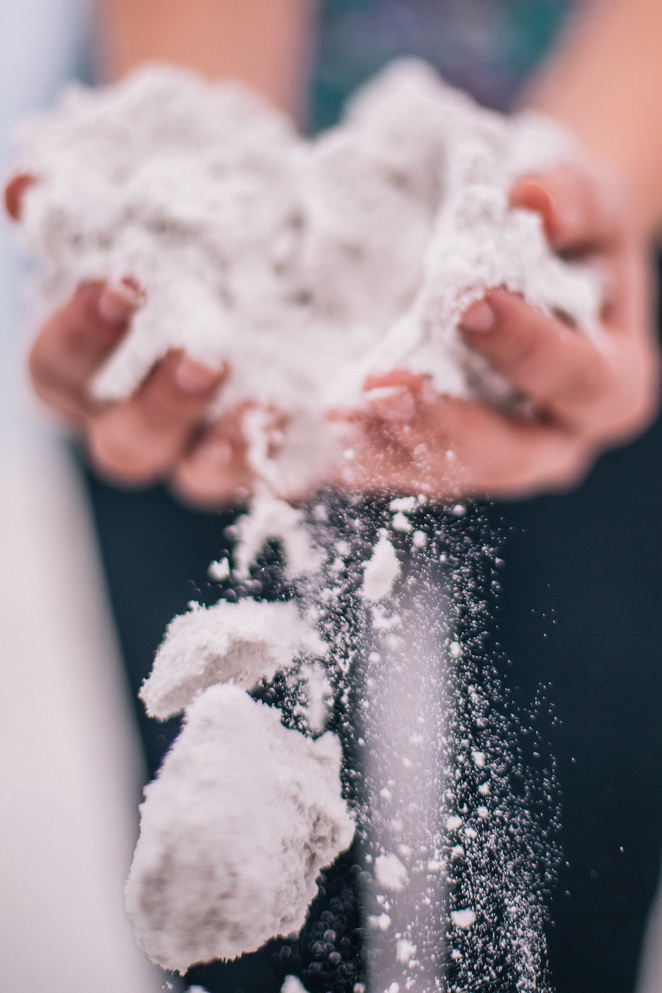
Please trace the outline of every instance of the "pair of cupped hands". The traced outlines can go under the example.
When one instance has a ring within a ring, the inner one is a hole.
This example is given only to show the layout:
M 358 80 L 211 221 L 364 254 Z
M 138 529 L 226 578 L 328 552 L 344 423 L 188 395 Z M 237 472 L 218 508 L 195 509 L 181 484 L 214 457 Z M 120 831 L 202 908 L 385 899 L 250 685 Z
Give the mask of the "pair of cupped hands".
M 511 206 L 539 212 L 552 248 L 565 256 L 587 255 L 598 260 L 605 275 L 602 336 L 596 344 L 557 318 L 543 314 L 503 288 L 492 289 L 463 315 L 460 333 L 527 401 L 527 414 L 502 412 L 475 401 L 438 395 L 427 379 L 398 369 L 364 382 L 364 402 L 360 409 L 336 411 L 329 415 L 344 453 L 327 481 L 359 493 L 414 493 L 440 501 L 474 497 L 505 498 L 571 487 L 583 477 L 600 451 L 628 439 L 649 424 L 657 405 L 658 356 L 653 329 L 653 299 L 649 240 L 632 222 L 626 192 L 613 174 L 589 160 L 519 180 L 510 191 Z M 39 330 L 28 363 L 36 395 L 83 435 L 92 463 L 105 476 L 119 485 L 142 486 L 165 480 L 181 500 L 199 507 L 222 507 L 246 496 L 254 484 L 240 411 L 209 423 L 208 406 L 232 370 L 210 371 L 177 351 L 160 360 L 132 398 L 112 404 L 96 402 L 88 389 L 94 375 L 130 329 L 132 316 L 141 303 L 139 290 L 128 282 L 113 290 L 101 283 L 84 284 Z M 17 175 L 8 185 L 5 196 L 9 215 L 19 220 L 22 197 L 32 178 Z M 276 431 L 288 430 L 276 411 L 269 411 Z

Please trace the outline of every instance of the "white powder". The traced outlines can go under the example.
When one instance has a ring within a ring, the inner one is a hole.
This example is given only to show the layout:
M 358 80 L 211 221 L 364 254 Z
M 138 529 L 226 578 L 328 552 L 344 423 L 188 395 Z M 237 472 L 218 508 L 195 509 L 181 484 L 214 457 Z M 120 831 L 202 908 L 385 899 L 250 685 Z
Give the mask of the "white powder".
M 402 964 L 408 964 L 416 952 L 416 947 L 409 939 L 399 939 L 396 943 L 396 961 Z
M 230 564 L 228 559 L 225 558 L 220 560 L 211 562 L 208 568 L 208 574 L 210 578 L 218 582 L 222 582 L 229 578 L 231 574 Z
M 287 976 L 281 989 L 281 993 L 307 993 L 306 989 L 296 977 L 292 976 Z
M 405 61 L 388 69 L 358 97 L 358 116 L 368 131 L 387 114 L 391 122 L 411 112 L 413 100 L 420 100 L 427 89 L 428 122 L 436 124 L 443 138 L 443 189 L 429 242 L 420 286 L 413 304 L 368 359 L 365 368 L 388 370 L 402 367 L 430 376 L 439 391 L 457 395 L 476 395 L 499 403 L 512 398 L 512 390 L 461 340 L 456 328 L 464 310 L 490 287 L 502 286 L 519 293 L 545 312 L 563 311 L 574 324 L 595 338 L 599 332 L 600 281 L 595 271 L 582 264 L 568 265 L 550 252 L 537 214 L 509 208 L 508 191 L 516 178 L 577 155 L 569 136 L 537 114 L 527 113 L 509 119 L 476 106 L 465 94 L 446 90 L 442 100 L 433 99 L 434 80 L 422 66 Z
M 174 618 L 170 623 L 157 653 L 151 674 L 142 687 L 140 695 L 150 715 L 163 720 L 182 712 L 201 691 L 217 683 L 233 683 L 250 691 L 262 680 L 271 680 L 277 671 L 288 668 L 299 654 L 324 654 L 325 647 L 318 634 L 301 617 L 294 603 L 277 603 L 261 602 L 248 598 L 235 603 L 222 601 L 211 607 L 199 607 Z
M 391 852 L 391 853 L 379 855 L 375 860 L 375 877 L 378 884 L 385 889 L 396 892 L 402 890 L 406 883 L 408 878 L 408 873 L 406 868 L 396 854 Z
M 315 546 L 304 519 L 302 512 L 285 501 L 262 491 L 251 503 L 250 512 L 241 517 L 236 526 L 236 545 L 234 550 L 235 572 L 238 578 L 248 576 L 251 565 L 268 541 L 277 541 L 282 549 L 287 575 L 292 578 L 312 573 L 320 567 L 321 553 Z
M 452 921 L 458 928 L 465 929 L 469 928 L 475 923 L 476 915 L 474 911 L 470 909 L 463 909 L 456 911 L 452 911 L 450 915 Z
M 184 729 L 168 753 L 156 780 L 147 786 L 141 812 L 141 832 L 127 884 L 126 903 L 138 944 L 154 962 L 167 969 L 184 971 L 192 964 L 220 958 L 232 958 L 256 949 L 273 936 L 299 932 L 304 923 L 309 904 L 317 892 L 316 876 L 351 844 L 355 826 L 340 795 L 340 744 L 330 732 L 315 742 L 281 725 L 279 710 L 254 701 L 236 686 L 218 686 L 205 691 L 188 709 Z
M 316 662 L 307 666 L 303 672 L 306 683 L 308 699 L 305 714 L 312 734 L 318 734 L 323 731 L 333 702 L 333 689 L 325 669 L 321 663 Z
M 255 398 L 279 408 L 289 419 L 279 452 L 270 455 L 269 489 L 287 493 L 317 478 L 336 454 L 323 414 L 333 405 L 360 402 L 360 385 L 367 372 L 404 367 L 430 376 L 439 391 L 503 401 L 511 392 L 461 340 L 456 327 L 463 310 L 489 287 L 505 285 L 547 311 L 562 310 L 585 333 L 596 334 L 600 294 L 597 276 L 583 265 L 561 261 L 548 250 L 538 215 L 508 207 L 508 189 L 518 175 L 577 154 L 570 140 L 549 122 L 527 114 L 510 119 L 483 109 L 443 83 L 424 63 L 404 59 L 385 71 L 354 100 L 343 123 L 311 142 L 299 137 L 282 115 L 234 83 L 209 84 L 182 70 L 150 66 L 106 90 L 72 89 L 58 108 L 24 128 L 20 169 L 39 179 L 25 196 L 23 227 L 28 245 L 46 262 L 48 299 L 67 295 L 81 280 L 134 278 L 146 295 L 126 337 L 96 379 L 95 393 L 113 400 L 130 394 L 167 350 L 180 347 L 209 367 L 228 361 L 233 372 L 218 398 L 218 411 Z
M 394 548 L 386 534 L 382 533 L 374 549 L 372 556 L 365 566 L 362 591 L 363 597 L 371 602 L 378 602 L 389 596 L 402 570 Z
M 391 525 L 394 530 L 405 533 L 411 532 L 414 529 L 407 515 L 401 511 L 394 514 Z
M 304 514 L 281 498 L 317 483 L 341 455 L 325 420 L 330 408 L 361 405 L 364 376 L 397 368 L 427 375 L 440 393 L 479 398 L 517 410 L 518 397 L 457 332 L 462 312 L 491 287 L 506 286 L 546 312 L 558 312 L 599 343 L 600 278 L 596 270 L 556 257 L 548 248 L 538 215 L 508 207 L 508 191 L 517 177 L 578 155 L 571 141 L 548 121 L 529 115 L 506 118 L 478 107 L 419 62 L 405 60 L 386 70 L 353 101 L 342 124 L 311 142 L 300 138 L 283 116 L 234 83 L 210 84 L 179 70 L 153 66 L 106 90 L 72 90 L 58 109 L 25 128 L 20 169 L 38 180 L 26 193 L 22 228 L 28 244 L 45 265 L 44 307 L 64 298 L 82 281 L 135 279 L 145 295 L 129 332 L 94 381 L 95 396 L 112 401 L 132 395 L 158 359 L 177 348 L 214 369 L 227 362 L 232 372 L 208 413 L 210 417 L 248 403 L 243 421 L 257 496 L 238 525 L 233 570 L 217 562 L 211 578 L 244 580 L 266 541 L 281 544 L 287 578 L 306 577 L 332 599 L 348 569 L 349 543 L 326 568 Z M 127 887 L 127 906 L 141 948 L 164 967 L 183 970 L 195 962 L 234 957 L 302 927 L 318 871 L 350 844 L 354 827 L 340 792 L 340 743 L 328 733 L 315 742 L 281 725 L 279 712 L 252 701 L 243 690 L 324 647 L 293 605 L 239 601 L 191 611 L 171 623 L 142 696 L 150 712 L 164 718 L 187 707 L 186 723 L 143 803 L 141 834 Z M 383 533 L 363 573 L 362 597 L 373 604 L 389 596 L 401 570 L 394 548 Z M 316 734 L 324 728 L 331 684 L 312 661 L 295 673 L 307 684 L 307 725 Z M 376 880 L 393 894 L 407 884 L 407 870 L 392 851 L 375 858 Z M 450 847 L 455 866 L 482 844 L 476 829 L 452 811 L 444 822 L 449 833 L 461 832 L 466 845 Z M 391 648 L 400 642 L 401 617 L 373 606 L 373 628 Z M 414 532 L 409 516 L 422 502 L 414 496 L 391 501 L 392 531 Z M 477 914 L 467 907 L 450 913 L 455 928 L 470 930 Z M 388 933 L 393 920 L 385 910 L 367 918 L 371 928 Z M 397 937 L 396 958 L 406 964 L 415 950 L 410 938 Z M 251 401 L 281 412 L 284 428 L 278 430 Z M 477 806 L 482 838 L 493 828 L 488 807 Z M 458 641 L 448 647 L 459 670 L 465 656 Z M 442 874 L 448 863 L 426 855 L 424 864 Z M 301 984 L 290 976 L 283 993 L 302 993 Z M 412 547 L 423 550 L 428 536 L 416 530 Z M 344 678 L 350 661 L 342 656 L 332 661 Z M 473 765 L 482 770 L 486 753 L 473 751 Z M 460 503 L 450 513 L 462 518 L 468 509 Z M 329 515 L 321 502 L 316 524 Z

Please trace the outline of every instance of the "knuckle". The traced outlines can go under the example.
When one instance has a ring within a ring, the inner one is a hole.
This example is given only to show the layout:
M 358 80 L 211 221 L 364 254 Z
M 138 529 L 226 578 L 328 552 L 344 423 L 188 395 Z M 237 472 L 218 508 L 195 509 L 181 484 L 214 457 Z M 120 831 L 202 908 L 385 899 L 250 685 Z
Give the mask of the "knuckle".
M 528 324 L 520 326 L 511 323 L 505 326 L 505 332 L 498 343 L 498 357 L 500 363 L 509 368 L 525 368 L 537 361 L 540 350 L 540 340 L 534 329 Z

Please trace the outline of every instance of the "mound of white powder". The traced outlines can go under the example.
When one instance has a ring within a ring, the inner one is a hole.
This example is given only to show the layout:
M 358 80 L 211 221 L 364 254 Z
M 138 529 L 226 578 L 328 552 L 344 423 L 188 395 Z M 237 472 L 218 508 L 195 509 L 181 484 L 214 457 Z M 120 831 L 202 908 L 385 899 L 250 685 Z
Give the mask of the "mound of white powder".
M 329 732 L 315 742 L 281 725 L 279 710 L 254 701 L 236 686 L 218 686 L 207 690 L 189 707 L 183 731 L 167 755 L 156 780 L 148 786 L 141 810 L 141 832 L 127 884 L 126 903 L 138 944 L 159 966 L 184 972 L 192 963 L 231 958 L 256 949 L 273 936 L 294 934 L 303 927 L 309 904 L 317 893 L 316 876 L 350 845 L 355 826 L 340 795 L 341 749 L 337 738 Z
M 278 603 L 260 602 L 248 598 L 235 603 L 222 601 L 208 608 L 196 606 L 186 614 L 175 617 L 168 626 L 162 643 L 157 652 L 152 672 L 139 693 L 149 715 L 163 720 L 182 712 L 202 690 L 219 683 L 231 683 L 250 691 L 262 680 L 272 679 L 276 672 L 289 667 L 298 654 L 324 655 L 325 646 L 316 631 L 302 619 L 294 603 Z
M 220 410 L 254 398 L 283 410 L 290 422 L 277 460 L 281 490 L 297 489 L 322 474 L 334 447 L 324 432 L 324 414 L 336 404 L 360 403 L 360 388 L 366 373 L 398 367 L 429 375 L 438 390 L 460 396 L 474 394 L 502 402 L 511 392 L 462 341 L 456 330 L 463 309 L 490 287 L 507 286 L 546 311 L 559 310 L 587 334 L 597 332 L 600 291 L 596 275 L 581 264 L 561 261 L 548 250 L 538 215 L 508 206 L 508 191 L 515 177 L 577 154 L 570 140 L 549 122 L 528 114 L 509 119 L 484 109 L 449 87 L 424 63 L 406 59 L 391 66 L 357 96 L 342 123 L 314 140 L 300 138 L 283 115 L 232 82 L 210 84 L 182 70 L 152 66 L 105 90 L 72 89 L 57 108 L 24 128 L 19 169 L 38 178 L 26 194 L 22 227 L 30 248 L 45 261 L 47 298 L 67 296 L 82 279 L 135 280 L 146 294 L 128 335 L 98 375 L 93 389 L 100 398 L 115 399 L 129 395 L 168 349 L 181 348 L 211 368 L 228 361 L 233 371 L 216 404 Z

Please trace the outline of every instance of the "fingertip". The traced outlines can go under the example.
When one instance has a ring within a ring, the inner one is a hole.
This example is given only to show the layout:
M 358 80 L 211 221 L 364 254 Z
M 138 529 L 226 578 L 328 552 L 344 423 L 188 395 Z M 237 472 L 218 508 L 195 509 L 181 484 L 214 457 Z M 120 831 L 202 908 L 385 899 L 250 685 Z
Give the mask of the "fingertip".
M 570 246 L 585 235 L 585 206 L 582 202 L 583 192 L 578 181 L 574 180 L 569 170 L 557 169 L 543 175 L 525 177 L 515 183 L 511 190 L 509 200 L 511 208 L 532 211 L 540 216 L 547 239 L 553 248 L 560 250 Z
M 515 182 L 510 191 L 509 200 L 509 207 L 536 211 L 547 221 L 551 215 L 553 210 L 551 195 L 542 177 L 528 176 L 520 179 Z
M 139 306 L 142 300 L 141 293 L 127 282 L 122 282 L 111 286 L 104 286 L 97 300 L 97 308 L 99 315 L 106 324 L 121 326 L 125 325 Z
M 213 388 L 220 384 L 224 375 L 224 368 L 214 369 L 195 361 L 186 355 L 181 355 L 175 363 L 172 374 L 176 386 L 179 392 L 188 397 L 203 397 L 209 394 Z
M 496 324 L 496 316 L 494 308 L 487 294 L 485 297 L 471 305 L 461 318 L 460 325 L 460 330 L 471 335 L 476 334 L 481 335 L 492 330 Z

